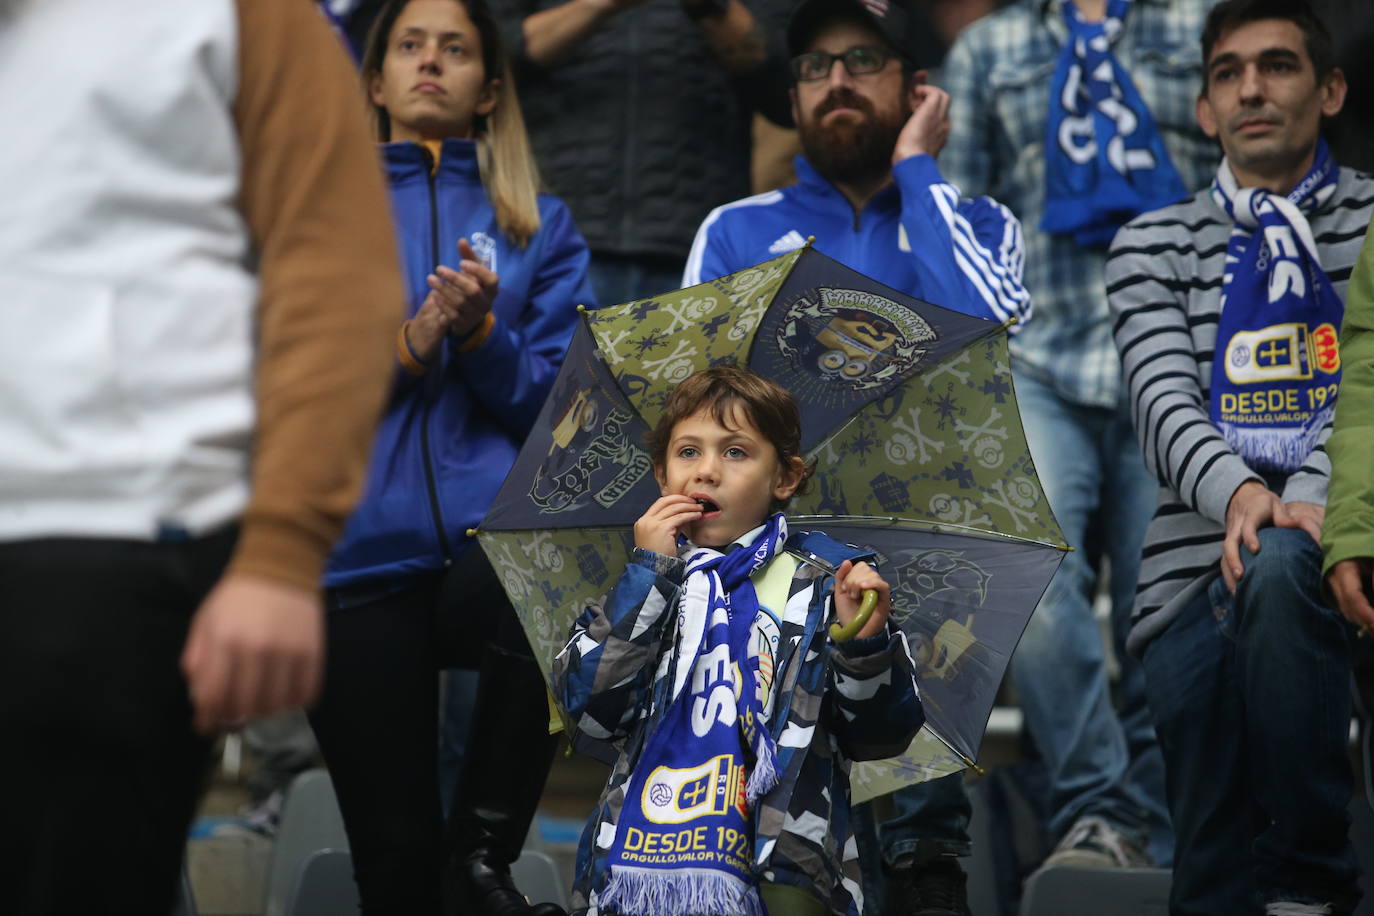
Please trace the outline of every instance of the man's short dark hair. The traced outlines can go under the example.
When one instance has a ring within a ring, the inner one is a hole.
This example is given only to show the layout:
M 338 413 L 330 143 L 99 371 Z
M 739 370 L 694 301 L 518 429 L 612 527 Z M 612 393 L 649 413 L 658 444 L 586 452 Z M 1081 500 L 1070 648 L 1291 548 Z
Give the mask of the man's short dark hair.
M 1333 43 L 1329 31 L 1312 9 L 1308 0 L 1224 0 L 1210 11 L 1201 36 L 1204 71 L 1203 88 L 1205 93 L 1209 83 L 1209 63 L 1213 48 L 1223 35 L 1241 26 L 1257 21 L 1274 19 L 1292 21 L 1303 33 L 1306 50 L 1315 72 L 1318 83 L 1324 82 L 1335 67 Z

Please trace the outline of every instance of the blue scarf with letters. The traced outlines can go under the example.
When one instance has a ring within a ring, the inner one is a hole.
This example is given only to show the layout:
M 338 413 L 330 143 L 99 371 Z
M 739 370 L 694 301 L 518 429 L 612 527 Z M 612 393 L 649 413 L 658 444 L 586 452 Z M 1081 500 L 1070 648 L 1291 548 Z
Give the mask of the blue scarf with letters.
M 1253 470 L 1288 474 L 1301 467 L 1333 412 L 1340 378 L 1338 337 L 1344 306 L 1322 268 L 1306 215 L 1327 202 L 1335 191 L 1339 171 L 1323 139 L 1319 141 L 1311 171 L 1285 196 L 1259 188 L 1240 188 L 1224 159 L 1211 188 L 1213 199 L 1236 222 L 1228 243 L 1211 386 L 1210 417 L 1229 443 Z
M 689 552 L 683 594 L 679 606 L 679 637 L 672 697 L 653 733 L 648 737 L 627 784 L 624 804 L 608 854 L 609 880 L 597 897 L 598 909 L 628 916 L 765 916 L 751 866 L 751 812 L 756 801 L 777 783 L 774 741 L 761 716 L 756 657 L 749 652 L 750 633 L 760 607 L 749 576 L 766 567 L 788 538 L 785 518 L 775 514 L 749 545 L 737 546 L 727 554 L 703 547 Z
M 1049 233 L 1072 235 L 1081 246 L 1107 247 L 1119 227 L 1138 214 L 1182 200 L 1188 192 L 1174 167 L 1147 107 L 1111 49 L 1130 7 L 1130 0 L 1109 0 L 1104 21 L 1091 23 L 1081 20 L 1073 0 L 1062 0 L 1062 12 L 1069 31 L 1052 80 L 1046 146 L 1046 200 L 1040 228 Z

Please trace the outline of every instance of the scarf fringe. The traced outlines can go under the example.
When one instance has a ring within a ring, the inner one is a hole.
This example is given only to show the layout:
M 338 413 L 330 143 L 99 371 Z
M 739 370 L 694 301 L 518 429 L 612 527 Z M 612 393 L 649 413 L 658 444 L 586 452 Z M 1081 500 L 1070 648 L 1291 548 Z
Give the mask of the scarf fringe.
M 620 866 L 613 866 L 606 886 L 598 895 L 598 910 L 630 916 L 767 916 L 756 887 L 734 876 L 712 869 L 680 869 L 668 871 Z
M 770 735 L 760 729 L 754 748 L 756 758 L 747 778 L 745 788 L 746 800 L 751 807 L 762 797 L 777 785 L 779 778 L 776 767 L 776 750 Z
M 1330 419 L 1333 407 L 1321 410 L 1306 427 L 1253 427 L 1219 421 L 1218 425 L 1227 441 L 1249 466 L 1257 470 L 1292 473 L 1300 469 L 1311 453 L 1322 429 Z

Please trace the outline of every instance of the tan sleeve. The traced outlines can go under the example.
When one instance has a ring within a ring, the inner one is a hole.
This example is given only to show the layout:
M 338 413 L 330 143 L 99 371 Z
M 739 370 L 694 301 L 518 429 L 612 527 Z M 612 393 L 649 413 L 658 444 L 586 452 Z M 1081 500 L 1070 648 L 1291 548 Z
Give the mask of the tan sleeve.
M 403 292 L 381 169 L 367 124 L 357 76 L 340 43 L 310 0 L 238 0 L 240 82 L 234 110 L 242 152 L 242 210 L 259 257 L 258 358 L 255 383 L 258 418 L 250 499 L 230 571 L 316 588 L 327 554 L 360 492 L 376 423 L 391 376 L 395 330 L 403 315 Z

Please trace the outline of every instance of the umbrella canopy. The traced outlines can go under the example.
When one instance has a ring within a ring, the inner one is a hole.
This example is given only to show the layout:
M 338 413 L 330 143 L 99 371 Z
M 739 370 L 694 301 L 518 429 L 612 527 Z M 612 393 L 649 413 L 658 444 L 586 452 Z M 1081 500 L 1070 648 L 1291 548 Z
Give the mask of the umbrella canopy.
M 588 603 L 605 599 L 634 546 L 631 526 L 660 494 L 644 442 L 674 385 L 697 370 L 718 365 L 742 365 L 789 388 L 802 410 L 802 448 L 818 467 L 808 494 L 793 498 L 788 524 L 875 550 L 892 591 L 892 618 L 905 631 L 917 669 L 928 724 L 900 758 L 855 766 L 851 777 L 856 801 L 959 770 L 973 763 L 1005 667 L 1031 612 L 1068 548 L 1042 491 L 1024 437 L 1012 387 L 1005 326 L 926 303 L 880 284 L 807 247 L 741 272 L 654 298 L 585 313 L 542 414 L 477 534 L 520 616 L 546 675 L 575 618 Z

